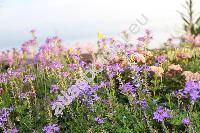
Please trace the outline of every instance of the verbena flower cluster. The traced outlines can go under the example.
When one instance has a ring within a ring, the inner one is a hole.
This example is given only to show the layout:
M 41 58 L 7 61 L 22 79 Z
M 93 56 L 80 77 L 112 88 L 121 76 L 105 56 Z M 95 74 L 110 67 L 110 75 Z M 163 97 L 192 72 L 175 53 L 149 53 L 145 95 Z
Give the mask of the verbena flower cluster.
M 178 90 L 176 93 L 177 97 L 180 96 L 183 98 L 188 98 L 192 101 L 194 102 L 198 100 L 200 97 L 200 81 L 186 81 L 185 86 L 186 87 L 182 90 Z
M 160 122 L 164 121 L 166 118 L 171 118 L 172 117 L 170 113 L 171 111 L 168 109 L 166 109 L 160 106 L 161 107 L 158 107 L 156 111 L 153 113 L 153 119 L 154 119 Z
M 60 129 L 58 125 L 56 124 L 50 124 L 46 126 L 43 128 L 43 131 L 46 133 L 58 133 Z

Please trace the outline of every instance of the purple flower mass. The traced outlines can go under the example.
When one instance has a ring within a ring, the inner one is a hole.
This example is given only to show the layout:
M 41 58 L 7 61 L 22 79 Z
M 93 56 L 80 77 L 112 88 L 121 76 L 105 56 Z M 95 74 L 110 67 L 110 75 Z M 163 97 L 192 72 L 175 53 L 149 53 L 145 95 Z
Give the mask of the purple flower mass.
M 8 81 L 9 76 L 8 75 L 7 73 L 0 73 L 0 83 L 7 83 Z
M 132 86 L 130 82 L 128 82 L 124 84 L 119 86 L 119 90 L 120 89 L 122 94 L 134 94 L 136 90 L 135 89 L 133 86 L 133 84 Z
M 156 57 L 156 61 L 157 63 L 161 63 L 165 61 L 166 61 L 166 56 L 165 55 L 161 55 Z
M 153 119 L 159 121 L 157 122 L 161 122 L 165 120 L 164 119 L 173 117 L 170 115 L 171 110 L 164 108 L 161 106 L 157 108 L 157 109 L 153 114 Z
M 183 90 L 179 90 L 176 92 L 175 93 L 177 97 L 181 97 L 180 96 L 184 98 L 190 98 L 191 101 L 197 101 L 200 97 L 200 81 L 197 82 L 193 81 L 187 81 L 185 84 L 185 88 Z
M 107 66 L 108 72 L 108 76 L 110 77 L 114 77 L 117 73 L 121 73 L 125 70 L 120 66 L 121 65 L 117 63 L 115 64 L 111 64 Z
M 147 107 L 147 102 L 145 99 L 138 101 L 135 102 L 140 105 L 143 110 L 145 110 Z
M 105 119 L 104 118 L 96 117 L 95 120 L 98 124 L 103 124 Z
M 185 118 L 182 120 L 182 124 L 187 125 L 191 124 L 190 123 L 190 119 L 189 118 Z
M 36 80 L 36 76 L 34 75 L 25 75 L 24 78 L 23 83 L 25 83 Z
M 17 128 L 13 128 L 11 129 L 7 129 L 2 133 L 19 133 L 19 130 L 15 129 Z
M 60 129 L 60 127 L 56 124 L 50 124 L 46 126 L 43 128 L 43 131 L 46 133 L 58 133 Z
M 51 88 L 50 93 L 54 93 L 58 91 L 59 89 L 60 88 L 56 85 L 52 85 Z
M 146 30 L 146 34 L 136 40 L 132 40 L 138 36 L 131 35 L 130 29 L 126 29 L 121 34 L 122 39 L 118 38 L 109 38 L 103 33 L 97 33 L 98 42 L 84 43 L 79 43 L 72 45 L 66 43 L 56 36 L 47 38 L 45 42 L 41 44 L 41 38 L 35 34 L 34 30 L 31 31 L 33 38 L 23 43 L 21 49 L 16 49 L 4 51 L 0 51 L 0 133 L 63 133 L 70 132 L 74 133 L 79 132 L 142 132 L 198 132 L 200 108 L 199 109 L 200 97 L 200 70 L 198 62 L 200 58 L 200 50 L 196 44 L 185 44 L 185 40 L 181 37 L 169 39 L 162 48 L 153 48 L 151 41 L 153 38 L 150 30 Z M 175 48 L 172 41 L 177 41 L 176 45 L 180 44 L 180 48 Z M 53 6 L 59 6 L 65 3 L 49 3 Z M 130 6 L 125 2 L 119 2 L 120 6 Z M 109 3 L 101 2 L 95 5 L 102 6 Z M 110 2 L 108 8 L 117 3 L 114 1 Z M 172 67 L 181 67 L 176 70 L 171 71 Z M 185 0 L 188 5 L 193 0 Z M 143 17 L 148 21 L 148 18 L 142 14 Z M 143 1 L 141 3 L 139 8 L 142 8 Z M 132 4 L 138 5 L 134 0 Z M 200 34 L 198 40 L 200 47 Z M 75 5 L 74 4 L 70 2 L 68 5 Z M 191 35 L 195 40 L 195 35 Z M 85 7 L 83 4 L 79 6 Z M 133 26 L 128 28 L 134 28 Z
M 77 83 L 68 88 L 67 92 L 62 91 L 60 92 L 64 95 L 62 96 L 58 96 L 56 101 L 55 99 L 55 101 L 51 103 L 52 109 L 55 110 L 55 112 L 54 114 L 57 115 L 61 115 L 63 114 L 62 111 L 66 105 L 67 106 L 70 105 L 75 99 L 80 97 L 84 95 L 85 97 L 82 98 L 82 101 L 89 103 L 90 105 L 94 103 L 95 100 L 96 102 L 99 98 L 95 92 L 96 91 L 100 88 L 103 87 L 109 83 L 102 83 L 102 84 L 98 86 L 96 85 L 93 87 L 89 85 L 86 81 L 77 81 Z M 56 111 L 58 109 L 60 110 L 58 111 Z
M 7 121 L 10 114 L 10 113 L 9 109 L 5 108 L 1 108 L 3 109 L 0 109 L 0 127 L 4 127 L 4 126 Z
M 52 61 L 49 66 L 50 69 L 54 70 L 58 69 L 62 69 L 64 66 L 58 61 Z

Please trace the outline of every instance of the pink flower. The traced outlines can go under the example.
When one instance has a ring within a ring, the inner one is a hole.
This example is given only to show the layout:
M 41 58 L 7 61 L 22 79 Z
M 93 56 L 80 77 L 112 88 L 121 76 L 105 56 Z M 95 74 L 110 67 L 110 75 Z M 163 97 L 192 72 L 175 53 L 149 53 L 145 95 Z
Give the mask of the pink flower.
M 4 89 L 2 88 L 0 88 L 0 95 L 3 93 Z
M 36 32 L 35 28 L 34 30 L 33 28 L 30 32 L 33 34 Z
M 188 35 L 186 35 L 183 37 L 188 43 L 192 43 L 193 44 L 195 40 L 194 39 L 194 35 L 187 34 Z
M 62 76 L 64 77 L 68 77 L 70 74 L 67 72 L 62 72 Z
M 190 71 L 184 71 L 182 75 L 184 75 L 187 82 L 188 81 L 200 81 L 200 73 L 196 72 L 197 73 L 194 73 Z
M 182 71 L 182 69 L 180 65 L 178 64 L 179 65 L 170 64 L 172 65 L 168 66 L 168 71 L 172 71 L 170 70 L 175 71 Z
M 200 45 L 200 33 L 197 37 L 196 35 L 195 41 L 195 45 L 196 44 Z
M 14 60 L 12 56 L 10 55 L 9 54 L 7 61 L 10 66 L 14 63 Z

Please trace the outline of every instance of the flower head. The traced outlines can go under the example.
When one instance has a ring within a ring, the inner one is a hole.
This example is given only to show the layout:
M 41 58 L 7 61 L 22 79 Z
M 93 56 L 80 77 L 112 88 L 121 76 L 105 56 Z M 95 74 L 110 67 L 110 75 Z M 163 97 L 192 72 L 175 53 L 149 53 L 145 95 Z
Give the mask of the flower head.
M 58 133 L 60 129 L 60 127 L 56 124 L 50 124 L 46 126 L 43 128 L 43 131 L 46 133 Z
M 200 81 L 200 73 L 196 72 L 197 73 L 194 73 L 190 71 L 184 71 L 183 74 L 185 77 L 186 81 Z
M 23 83 L 25 83 L 36 80 L 36 76 L 34 75 L 25 75 L 24 78 Z
M 104 118 L 96 117 L 95 120 L 98 124 L 103 124 L 105 120 Z
M 185 118 L 182 120 L 182 124 L 187 125 L 189 125 L 191 123 L 189 118 Z
M 157 63 L 161 63 L 165 61 L 166 61 L 166 56 L 165 55 L 161 55 L 156 57 L 156 61 Z
M 189 94 L 191 100 L 194 101 L 195 101 L 200 98 L 200 82 L 188 81 L 185 83 L 184 93 Z
M 50 93 L 53 93 L 58 91 L 59 89 L 60 88 L 56 85 L 52 85 L 51 88 Z
M 175 95 L 179 98 L 190 98 L 190 100 L 194 102 L 198 100 L 200 97 L 200 81 L 196 82 L 197 81 L 186 81 L 185 86 L 185 88 L 177 91 L 176 90 Z
M 163 68 L 162 67 L 152 66 L 150 67 L 151 71 L 152 71 L 157 75 L 160 77 L 162 77 L 162 75 L 164 72 Z
M 0 110 L 0 127 L 4 127 L 4 126 L 6 123 L 10 114 L 10 110 L 7 108 L 3 108 L 1 109 Z
M 3 133 L 18 133 L 20 131 L 18 129 L 14 128 L 10 129 L 6 129 Z
M 145 110 L 147 107 L 147 102 L 144 98 L 143 100 L 137 101 L 136 100 L 136 104 L 139 104 L 142 109 Z
M 162 122 L 163 121 L 167 118 L 171 118 L 172 116 L 170 114 L 171 110 L 164 108 L 161 106 L 157 108 L 157 109 L 153 114 L 153 119 L 157 120 L 158 122 Z
M 172 64 L 169 66 L 168 67 L 168 71 L 182 71 L 182 69 L 180 65 L 176 65 Z
M 119 90 L 120 89 L 122 94 L 134 94 L 136 90 L 135 89 L 133 86 L 133 84 L 132 86 L 130 82 L 128 82 L 124 84 L 119 86 Z
M 62 69 L 64 67 L 63 64 L 58 61 L 52 61 L 49 67 L 50 69 L 55 70 Z

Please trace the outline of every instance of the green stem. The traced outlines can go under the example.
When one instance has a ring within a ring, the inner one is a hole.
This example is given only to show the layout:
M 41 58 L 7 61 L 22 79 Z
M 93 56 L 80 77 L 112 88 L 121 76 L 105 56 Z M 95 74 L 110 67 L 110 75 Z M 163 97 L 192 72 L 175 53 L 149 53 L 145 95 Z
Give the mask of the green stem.
M 154 133 L 154 131 L 151 125 L 149 120 L 148 119 L 146 112 L 147 111 L 144 111 L 144 115 L 147 125 L 147 126 L 149 129 L 150 133 Z
M 167 128 L 164 123 L 164 121 L 162 121 L 163 132 L 165 133 L 169 133 L 168 129 Z

